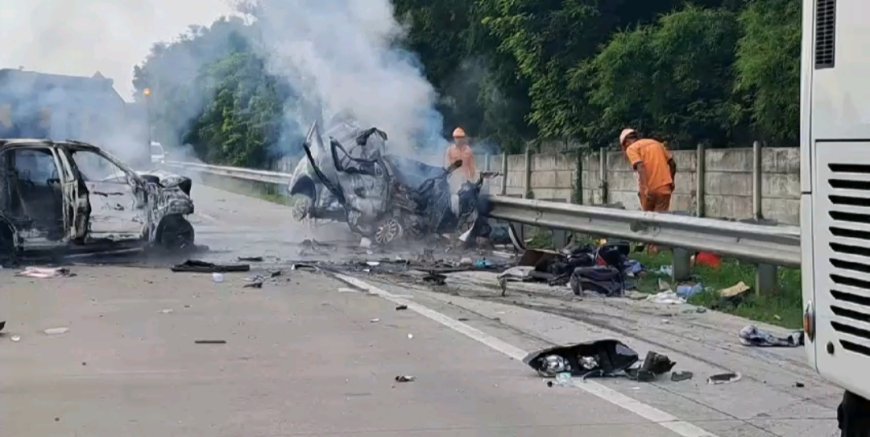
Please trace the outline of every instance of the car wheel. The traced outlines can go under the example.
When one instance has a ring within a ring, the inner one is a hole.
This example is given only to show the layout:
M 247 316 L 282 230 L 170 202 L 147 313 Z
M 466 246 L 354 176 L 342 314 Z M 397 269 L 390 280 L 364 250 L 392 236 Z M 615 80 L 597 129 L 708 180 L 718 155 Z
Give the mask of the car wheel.
M 389 219 L 379 226 L 375 234 L 375 241 L 380 245 L 386 245 L 400 239 L 403 233 L 403 228 L 397 220 L 393 219 Z
M 161 248 L 169 250 L 178 250 L 188 248 L 194 245 L 195 233 L 193 226 L 184 218 L 180 216 L 169 216 L 164 219 L 160 226 L 157 239 L 157 243 Z

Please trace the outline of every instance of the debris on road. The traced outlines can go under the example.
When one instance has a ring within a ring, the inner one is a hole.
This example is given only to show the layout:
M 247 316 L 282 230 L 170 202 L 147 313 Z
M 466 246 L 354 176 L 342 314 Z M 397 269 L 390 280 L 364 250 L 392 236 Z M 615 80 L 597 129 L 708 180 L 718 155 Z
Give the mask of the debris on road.
M 361 291 L 360 290 L 352 288 L 345 287 L 341 287 L 336 290 L 340 293 L 358 293 Z
M 245 272 L 250 271 L 250 265 L 246 264 L 226 265 L 217 264 L 196 260 L 188 260 L 183 263 L 173 266 L 171 270 L 174 272 L 207 273 Z
M 238 261 L 241 262 L 263 262 L 264 258 L 260 256 L 254 256 L 252 257 L 238 257 Z
M 715 385 L 731 383 L 735 382 L 741 379 L 741 374 L 734 372 L 725 373 L 713 375 L 708 378 L 708 384 L 713 384 Z
M 555 384 L 561 387 L 573 387 L 572 373 L 568 372 L 562 372 L 555 375 Z
M 11 341 L 14 342 L 19 342 L 21 339 L 22 338 L 18 335 L 12 335 L 10 338 Z
M 2 331 L 5 327 L 6 321 L 0 321 L 0 331 Z
M 646 300 L 654 303 L 666 305 L 676 305 L 685 304 L 686 300 L 682 298 L 672 291 L 665 291 L 648 296 Z
M 719 293 L 722 298 L 731 299 L 737 298 L 748 292 L 751 288 L 742 281 L 733 286 L 725 289 L 720 290 Z
M 587 377 L 596 376 L 610 376 L 623 374 L 631 366 L 637 362 L 639 358 L 637 353 L 622 342 L 615 340 L 601 340 L 597 341 L 566 346 L 560 346 L 548 348 L 530 353 L 522 361 L 537 371 L 539 375 L 546 377 L 555 377 L 558 373 L 568 372 L 575 376 Z
M 804 345 L 803 331 L 796 331 L 785 336 L 777 336 L 769 332 L 760 329 L 754 325 L 748 325 L 740 330 L 739 335 L 740 343 L 746 346 L 765 347 L 796 347 Z
M 408 339 L 413 339 L 414 337 L 414 335 L 409 333 L 407 336 Z
M 224 279 L 224 275 L 221 273 L 214 273 L 212 274 L 213 282 L 218 283 L 223 283 L 225 278 Z
M 628 375 L 637 381 L 648 382 L 655 380 L 658 376 L 668 372 L 677 364 L 672 361 L 665 355 L 659 354 L 653 351 L 649 351 L 640 366 L 627 369 Z
M 411 382 L 415 381 L 416 377 L 409 375 L 400 375 L 395 377 L 395 381 L 397 382 L 404 383 Z
M 40 279 L 54 278 L 59 277 L 70 277 L 75 276 L 69 269 L 60 267 L 52 268 L 46 268 L 30 266 L 17 273 L 16 276 Z
M 804 388 L 805 386 L 805 384 L 800 382 L 796 382 L 795 385 L 796 388 Z
M 533 266 L 516 266 L 508 269 L 499 274 L 498 278 L 501 282 L 503 279 L 506 283 L 508 281 L 523 282 L 530 280 L 530 275 L 534 268 Z
M 317 270 L 317 267 L 311 264 L 300 263 L 296 263 L 291 266 L 291 270 L 301 270 L 305 269 L 310 270 Z
M 173 309 L 162 309 L 160 312 L 160 313 L 165 314 L 169 314 L 173 313 Z
M 335 252 L 337 248 L 331 244 L 319 242 L 315 240 L 311 239 L 305 239 L 301 244 L 300 255 L 304 256 L 307 255 L 327 255 Z
M 693 374 L 692 372 L 686 371 L 676 371 L 671 374 L 671 381 L 676 382 L 680 382 L 692 379 L 694 375 Z
M 225 340 L 195 340 L 194 343 L 197 344 L 225 344 L 228 342 Z
M 270 278 L 275 278 L 279 277 L 284 273 L 280 270 L 275 270 L 277 271 L 272 271 L 270 274 Z
M 582 296 L 586 291 L 597 293 L 606 297 L 621 296 L 624 291 L 624 282 L 623 273 L 616 268 L 611 266 L 591 266 L 589 267 L 579 267 L 574 270 L 570 277 L 570 283 L 573 293 L 578 296 Z
M 423 282 L 433 284 L 438 286 L 442 286 L 446 284 L 446 280 L 447 276 L 443 274 L 430 271 L 422 278 Z
M 264 286 L 264 281 L 260 280 L 258 281 L 252 282 L 244 285 L 243 288 L 247 288 L 260 289 Z
M 378 323 L 380 322 L 380 318 L 374 318 L 370 320 L 370 323 Z
M 49 328 L 44 330 L 43 332 L 47 335 L 59 335 L 67 333 L 70 329 L 67 327 L 58 327 L 56 328 Z
M 407 305 L 399 305 L 395 307 L 396 312 L 397 311 L 401 311 L 409 309 Z

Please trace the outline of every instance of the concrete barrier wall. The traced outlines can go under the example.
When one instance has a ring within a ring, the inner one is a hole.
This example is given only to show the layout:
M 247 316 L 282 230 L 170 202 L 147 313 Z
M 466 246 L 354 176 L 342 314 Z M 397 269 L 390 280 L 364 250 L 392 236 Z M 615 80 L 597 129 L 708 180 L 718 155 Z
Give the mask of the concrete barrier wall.
M 577 153 L 563 154 L 530 154 L 528 195 L 534 199 L 574 202 L 581 198 L 584 204 L 603 204 L 599 154 L 586 155 L 578 161 Z M 738 219 L 753 218 L 752 194 L 753 190 L 753 153 L 751 148 L 732 149 L 707 149 L 705 155 L 704 190 L 704 215 L 708 217 L 721 217 Z M 790 224 L 799 224 L 799 148 L 769 148 L 762 150 L 762 217 Z M 608 189 L 607 203 L 621 203 L 628 209 L 639 209 L 636 176 L 621 152 L 609 152 L 606 161 L 606 173 Z M 693 212 L 697 210 L 698 193 L 696 181 L 697 163 L 697 150 L 682 150 L 673 152 L 678 169 L 675 185 L 676 189 L 671 210 Z M 522 196 L 526 189 L 526 155 L 507 155 L 506 195 Z M 488 169 L 499 172 L 503 171 L 501 155 L 492 155 Z M 493 178 L 488 185 L 491 193 L 501 193 L 502 178 Z M 482 156 L 478 162 L 485 163 L 486 158 Z

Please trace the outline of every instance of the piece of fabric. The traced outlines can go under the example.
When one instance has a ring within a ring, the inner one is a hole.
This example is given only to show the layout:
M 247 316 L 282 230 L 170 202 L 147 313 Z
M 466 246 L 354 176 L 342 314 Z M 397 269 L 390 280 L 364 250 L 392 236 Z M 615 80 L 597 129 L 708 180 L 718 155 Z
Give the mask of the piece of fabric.
M 670 209 L 671 193 L 649 192 L 647 196 L 641 199 L 641 206 L 643 211 L 654 212 L 668 212 Z
M 461 174 L 468 182 L 476 182 L 477 178 L 477 170 L 473 151 L 470 146 L 457 146 L 456 144 L 452 144 L 447 150 L 446 163 L 446 167 L 459 160 L 462 160 L 462 165 L 456 172 Z
M 749 325 L 741 329 L 739 333 L 740 342 L 744 345 L 748 346 L 765 347 L 797 347 L 804 345 L 803 331 L 797 331 L 785 336 L 777 336 L 769 332 L 760 329 L 754 325 Z
M 615 296 L 621 296 L 624 291 L 624 280 L 620 271 L 614 267 L 610 266 L 603 267 L 597 266 L 591 267 L 579 267 L 575 269 L 570 278 L 571 289 L 575 295 L 582 295 L 584 291 L 591 291 L 608 297 Z
M 651 139 L 642 139 L 633 143 L 625 149 L 625 153 L 632 167 L 636 169 L 637 165 L 642 162 L 646 170 L 647 178 L 646 182 L 647 188 L 650 193 L 666 193 L 670 195 L 672 191 L 671 187 L 674 182 L 670 172 L 670 167 L 668 163 L 672 158 L 671 154 L 661 142 Z

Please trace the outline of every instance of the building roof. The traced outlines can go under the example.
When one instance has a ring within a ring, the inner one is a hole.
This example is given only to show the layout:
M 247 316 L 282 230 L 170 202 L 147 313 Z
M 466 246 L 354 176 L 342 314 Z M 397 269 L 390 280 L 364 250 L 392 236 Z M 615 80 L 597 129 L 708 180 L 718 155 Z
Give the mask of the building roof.
M 35 72 L 9 68 L 0 70 L 0 86 L 11 81 L 22 83 L 34 88 L 53 88 L 74 89 L 79 90 L 84 89 L 88 89 L 92 91 L 109 91 L 116 95 L 118 99 L 123 100 L 113 86 L 113 80 L 106 78 L 99 72 L 90 77 L 54 74 Z

